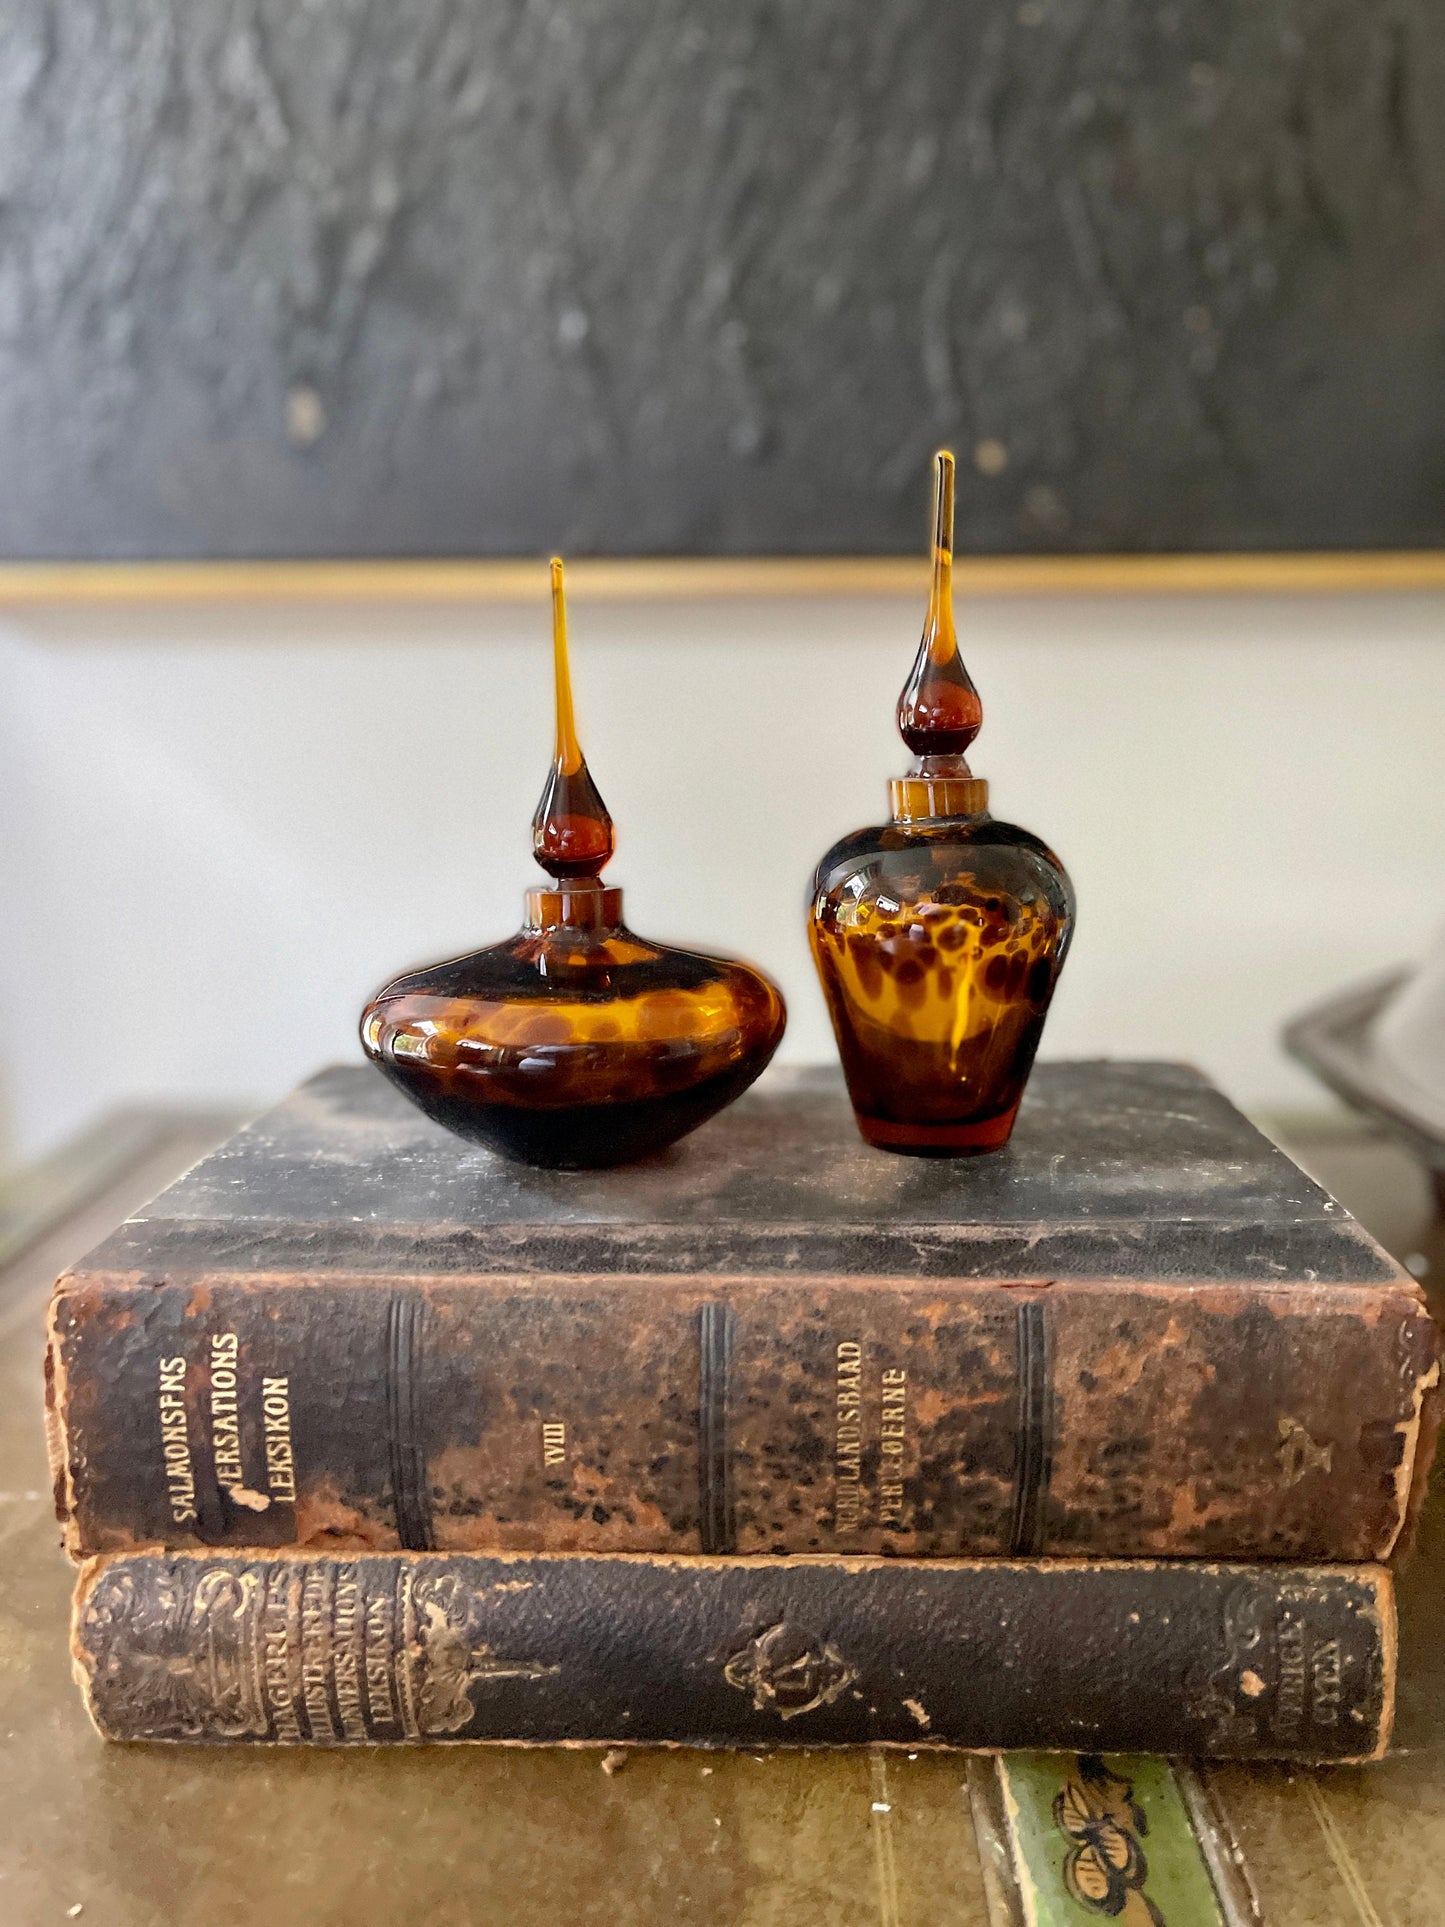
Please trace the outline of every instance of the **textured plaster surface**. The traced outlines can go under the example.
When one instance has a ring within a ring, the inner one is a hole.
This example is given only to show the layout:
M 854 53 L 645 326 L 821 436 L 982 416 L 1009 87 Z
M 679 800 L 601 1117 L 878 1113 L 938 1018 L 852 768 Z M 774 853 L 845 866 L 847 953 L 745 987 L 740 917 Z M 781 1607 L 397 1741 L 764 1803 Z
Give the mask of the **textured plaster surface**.
M 922 541 L 925 461 L 940 440 L 961 450 L 960 545 L 981 550 L 1428 545 L 1442 533 L 1445 381 L 1445 62 L 1432 0 L 1226 0 L 1207 8 L 1140 0 L 1001 0 L 699 4 L 699 0 L 311 0 L 12 0 L 0 49 L 0 554 L 117 556 L 399 553 L 907 551 Z

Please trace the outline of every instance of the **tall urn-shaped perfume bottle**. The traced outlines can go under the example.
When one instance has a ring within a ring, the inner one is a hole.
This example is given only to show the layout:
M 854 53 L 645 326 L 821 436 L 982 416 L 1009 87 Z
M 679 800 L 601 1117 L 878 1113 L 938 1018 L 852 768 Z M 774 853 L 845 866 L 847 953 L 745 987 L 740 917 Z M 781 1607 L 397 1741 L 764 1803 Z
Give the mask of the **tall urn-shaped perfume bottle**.
M 914 758 L 907 774 L 890 782 L 891 821 L 842 838 L 823 858 L 813 878 L 810 936 L 859 1129 L 869 1144 L 903 1153 L 958 1156 L 998 1150 L 1010 1136 L 1074 924 L 1073 888 L 1057 857 L 1032 833 L 989 816 L 987 782 L 973 775 L 964 757 L 983 722 L 981 702 L 959 654 L 952 607 L 953 459 L 945 450 L 935 460 L 932 586 L 921 647 L 898 704 L 898 727 Z
M 742 1093 L 766 1066 L 783 1034 L 786 1013 L 778 990 L 762 973 L 743 963 L 661 946 L 634 935 L 622 921 L 622 892 L 599 881 L 614 848 L 613 825 L 578 744 L 570 683 L 562 563 L 551 563 L 556 705 L 556 756 L 533 821 L 533 854 L 551 881 L 527 892 L 524 928 L 508 941 L 391 981 L 365 1008 L 360 1029 L 366 1054 L 434 1120 L 511 1158 L 540 1166 L 580 1168 L 619 1165 L 658 1151 L 700 1125 Z

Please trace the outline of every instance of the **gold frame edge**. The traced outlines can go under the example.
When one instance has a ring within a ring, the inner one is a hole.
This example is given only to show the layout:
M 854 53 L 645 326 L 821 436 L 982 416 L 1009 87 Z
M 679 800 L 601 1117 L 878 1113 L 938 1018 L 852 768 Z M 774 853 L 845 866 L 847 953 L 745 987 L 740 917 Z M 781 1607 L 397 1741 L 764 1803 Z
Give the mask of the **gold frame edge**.
M 544 601 L 550 588 L 543 559 L 309 559 L 293 560 L 0 562 L 0 608 L 76 604 L 353 600 L 395 602 Z M 1445 550 L 1404 551 L 1254 552 L 1130 555 L 1055 554 L 958 556 L 954 566 L 955 589 L 966 596 L 1036 596 L 1075 594 L 1339 593 L 1445 590 Z M 599 599 L 737 598 L 771 596 L 915 596 L 927 591 L 927 557 L 581 557 L 569 563 L 569 590 L 579 597 Z

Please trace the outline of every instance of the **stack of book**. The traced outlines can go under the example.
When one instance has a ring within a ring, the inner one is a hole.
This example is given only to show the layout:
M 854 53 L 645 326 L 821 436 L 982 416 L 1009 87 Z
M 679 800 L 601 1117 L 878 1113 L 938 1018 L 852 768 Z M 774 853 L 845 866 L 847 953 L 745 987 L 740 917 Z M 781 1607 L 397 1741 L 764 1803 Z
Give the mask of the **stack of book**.
M 574 1175 L 521 1168 L 448 1138 L 367 1068 L 327 1071 L 204 1161 L 58 1282 L 47 1360 L 57 1500 L 78 1573 L 74 1663 L 96 1726 L 113 1739 L 194 1741 L 954 1745 L 1363 1760 L 1388 1744 L 1395 1628 L 1388 1564 L 1407 1544 L 1433 1442 L 1437 1341 L 1414 1281 L 1200 1076 L 1177 1064 L 1091 1063 L 1040 1066 L 1009 1150 L 974 1161 L 902 1159 L 861 1145 L 836 1073 L 781 1073 L 671 1153 L 628 1169 Z

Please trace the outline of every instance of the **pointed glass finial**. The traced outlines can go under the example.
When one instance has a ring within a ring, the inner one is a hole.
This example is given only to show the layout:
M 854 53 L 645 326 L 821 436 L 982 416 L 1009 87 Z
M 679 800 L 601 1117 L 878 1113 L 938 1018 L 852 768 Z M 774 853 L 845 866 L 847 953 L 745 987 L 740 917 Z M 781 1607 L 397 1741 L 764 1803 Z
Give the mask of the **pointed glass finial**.
M 782 996 L 764 975 L 743 962 L 651 943 L 623 923 L 622 890 L 598 879 L 613 850 L 612 820 L 588 771 L 577 737 L 569 672 L 562 562 L 551 562 L 557 738 L 552 768 L 533 822 L 534 855 L 550 876 L 526 890 L 523 926 L 509 939 L 389 981 L 362 1012 L 364 1050 L 391 1082 L 435 1122 L 508 1158 L 548 1169 L 590 1169 L 622 1164 L 659 1152 L 705 1122 L 749 1086 L 771 1059 L 786 1024 Z
M 982 722 L 982 703 L 959 654 L 952 604 L 952 567 L 954 516 L 954 456 L 942 449 L 935 455 L 932 542 L 933 574 L 927 615 L 919 652 L 898 703 L 897 723 L 904 740 L 918 757 L 962 756 L 977 736 Z
M 551 565 L 556 721 L 556 744 L 553 765 L 533 819 L 533 847 L 535 859 L 553 878 L 571 880 L 597 877 L 614 852 L 613 822 L 587 767 L 576 734 L 568 654 L 563 563 L 554 556 Z

